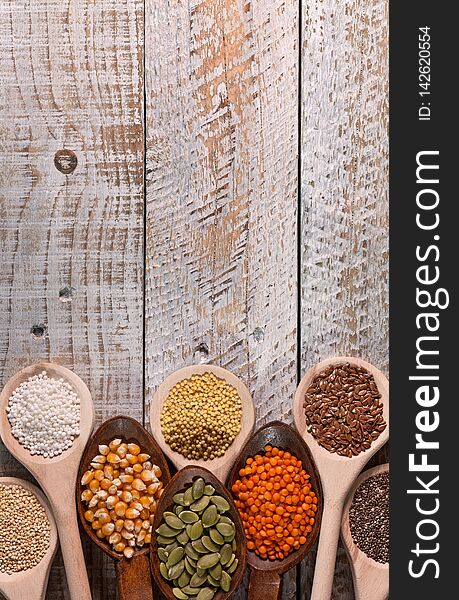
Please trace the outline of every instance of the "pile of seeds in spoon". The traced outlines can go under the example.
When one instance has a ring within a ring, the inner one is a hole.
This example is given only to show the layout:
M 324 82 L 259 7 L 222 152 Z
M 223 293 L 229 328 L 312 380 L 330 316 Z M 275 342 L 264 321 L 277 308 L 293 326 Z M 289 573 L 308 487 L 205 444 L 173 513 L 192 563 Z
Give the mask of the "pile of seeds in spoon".
M 380 394 L 372 374 L 362 367 L 347 363 L 328 367 L 318 374 L 307 389 L 303 405 L 305 413 L 308 430 L 322 447 L 329 451 L 349 458 L 367 450 L 387 426 L 383 416 L 383 406 Z
M 102 444 L 98 446 L 99 454 L 91 460 L 90 467 L 82 476 L 81 485 L 87 488 L 81 493 L 81 500 L 89 506 L 84 515 L 86 521 L 90 523 L 98 538 L 106 540 L 116 552 L 123 553 L 126 558 L 132 558 L 136 547 L 140 548 L 151 542 L 152 525 L 158 501 L 164 490 L 160 479 L 162 475 L 161 469 L 152 463 L 148 454 L 144 453 L 138 444 L 125 442 L 120 438 L 115 438 L 108 445 Z
M 50 545 L 51 527 L 45 510 L 34 493 L 18 484 L 0 484 L 0 573 L 11 574 L 33 568 L 43 559 Z
M 236 528 L 232 519 L 226 514 L 231 509 L 228 501 L 223 497 L 216 494 L 213 486 L 208 484 L 201 478 L 197 478 L 190 487 L 174 496 L 174 504 L 171 511 L 163 513 L 163 521 L 157 530 L 158 555 L 161 575 L 171 583 L 174 596 L 180 600 L 195 598 L 199 600 L 211 600 L 218 591 L 228 592 L 231 585 L 231 577 L 236 570 L 238 563 L 236 556 Z

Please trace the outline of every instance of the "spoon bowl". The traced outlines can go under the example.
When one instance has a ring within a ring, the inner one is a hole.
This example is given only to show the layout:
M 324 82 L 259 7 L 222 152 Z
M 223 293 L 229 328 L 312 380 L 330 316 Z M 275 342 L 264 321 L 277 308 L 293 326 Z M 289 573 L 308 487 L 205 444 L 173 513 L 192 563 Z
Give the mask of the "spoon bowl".
M 106 540 L 100 539 L 87 521 L 84 516 L 87 506 L 81 499 L 81 494 L 85 488 L 81 483 L 81 479 L 85 471 L 90 468 L 90 463 L 95 456 L 99 454 L 98 444 L 108 445 L 114 438 L 120 438 L 125 442 L 138 444 L 143 452 L 150 455 L 150 461 L 162 470 L 161 481 L 165 487 L 171 478 L 165 457 L 153 437 L 135 420 L 129 417 L 118 416 L 107 420 L 97 429 L 88 442 L 80 463 L 76 488 L 76 498 L 78 514 L 83 528 L 90 539 L 95 544 L 104 552 L 116 561 L 116 567 L 119 596 L 120 600 L 152 600 L 153 594 L 148 555 L 150 550 L 150 544 L 140 548 L 135 546 L 133 558 L 127 559 L 123 553 L 116 552 Z
M 283 423 L 275 421 L 260 428 L 246 444 L 237 458 L 228 476 L 227 485 L 230 490 L 232 486 L 239 477 L 239 470 L 244 467 L 248 458 L 260 453 L 267 444 L 290 452 L 303 462 L 303 467 L 310 476 L 312 487 L 318 498 L 318 507 L 315 524 L 305 543 L 282 560 L 271 561 L 260 558 L 253 551 L 248 551 L 248 561 L 251 571 L 248 600 L 276 600 L 281 597 L 281 575 L 300 562 L 310 550 L 316 540 L 320 528 L 323 503 L 322 490 L 320 476 L 312 455 L 306 443 L 294 429 Z
M 228 592 L 224 592 L 220 589 L 215 595 L 213 600 L 226 600 L 237 590 L 246 569 L 247 553 L 245 536 L 241 519 L 231 496 L 219 479 L 206 469 L 198 466 L 186 466 L 173 477 L 160 500 L 153 524 L 153 532 L 159 527 L 162 521 L 164 512 L 171 510 L 174 504 L 173 496 L 190 486 L 197 477 L 202 477 L 207 484 L 211 484 L 219 495 L 225 498 L 230 505 L 229 514 L 236 527 L 236 541 L 237 545 L 236 554 L 238 565 L 231 577 L 231 586 Z M 161 591 L 168 600 L 176 600 L 171 586 L 162 576 L 160 572 L 160 563 L 157 552 L 158 546 L 156 536 L 152 542 L 150 557 L 152 570 L 156 581 Z
M 40 362 L 25 368 L 12 377 L 6 384 L 0 395 L 0 435 L 9 452 L 29 470 L 43 489 L 50 503 L 59 533 L 68 586 L 72 600 L 91 600 L 91 595 L 79 533 L 74 501 L 74 486 L 80 458 L 93 426 L 94 411 L 91 395 L 86 385 L 75 373 L 55 363 Z M 6 410 L 11 394 L 27 379 L 43 371 L 51 378 L 61 378 L 70 384 L 80 401 L 80 433 L 74 440 L 72 446 L 57 457 L 47 458 L 40 455 L 33 455 L 16 440 L 12 433 Z
M 50 538 L 49 547 L 39 563 L 32 568 L 11 574 L 0 573 L 0 593 L 4 595 L 7 600 L 43 600 L 45 597 L 47 584 L 52 562 L 56 552 L 58 544 L 58 534 L 51 507 L 48 501 L 42 492 L 34 485 L 27 481 L 21 479 L 9 477 L 1 477 L 0 484 L 7 485 L 18 485 L 33 493 L 45 510 L 50 526 Z
M 349 518 L 349 511 L 352 504 L 355 492 L 363 482 L 373 476 L 390 471 L 387 463 L 367 470 L 359 476 L 351 489 L 345 504 L 341 524 L 341 535 L 351 566 L 352 574 L 354 585 L 354 591 L 356 600 L 365 600 L 370 597 L 373 600 L 387 600 L 389 597 L 389 563 L 384 564 L 376 561 L 365 554 L 354 542 L 351 532 Z
M 324 498 L 324 510 L 317 554 L 311 600 L 328 600 L 331 596 L 335 563 L 343 506 L 349 491 L 356 478 L 370 458 L 386 443 L 389 437 L 389 387 L 387 379 L 382 372 L 368 362 L 352 357 L 335 357 L 323 361 L 314 366 L 305 374 L 296 391 L 293 409 L 296 428 L 309 447 L 321 474 Z M 320 445 L 308 430 L 303 405 L 307 390 L 317 375 L 330 366 L 334 367 L 346 363 L 365 368 L 373 377 L 380 393 L 386 427 L 368 449 L 350 458 L 330 452 Z
M 150 410 L 150 419 L 151 429 L 161 448 L 178 470 L 191 464 L 210 470 L 220 481 L 224 481 L 238 450 L 247 440 L 253 431 L 255 420 L 255 411 L 253 401 L 249 391 L 245 385 L 237 376 L 223 368 L 207 364 L 205 365 L 196 365 L 182 368 L 169 375 L 158 388 L 153 397 Z M 172 388 L 181 381 L 197 374 L 201 375 L 209 372 L 224 380 L 236 389 L 241 399 L 242 405 L 242 416 L 241 429 L 223 456 L 212 460 L 190 460 L 172 449 L 165 441 L 161 427 L 160 418 L 163 405 Z

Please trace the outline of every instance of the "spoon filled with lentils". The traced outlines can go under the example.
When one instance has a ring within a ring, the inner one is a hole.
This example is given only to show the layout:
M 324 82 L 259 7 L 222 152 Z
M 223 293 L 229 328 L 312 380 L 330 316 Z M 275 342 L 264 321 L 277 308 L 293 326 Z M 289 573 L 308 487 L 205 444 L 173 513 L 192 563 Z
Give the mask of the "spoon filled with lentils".
M 311 368 L 302 379 L 296 391 L 294 402 L 294 418 L 296 427 L 308 445 L 319 469 L 323 486 L 324 506 L 311 600 L 322 600 L 331 596 L 337 547 L 344 504 L 350 489 L 366 463 L 389 439 L 389 398 L 388 381 L 384 374 L 368 362 L 353 357 L 336 357 L 325 360 Z

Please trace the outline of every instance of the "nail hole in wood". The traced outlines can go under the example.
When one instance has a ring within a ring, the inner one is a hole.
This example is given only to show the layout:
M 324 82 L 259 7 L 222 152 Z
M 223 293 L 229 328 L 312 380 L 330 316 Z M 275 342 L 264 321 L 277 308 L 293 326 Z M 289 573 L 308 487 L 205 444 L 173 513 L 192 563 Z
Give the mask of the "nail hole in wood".
M 72 173 L 76 169 L 78 162 L 77 155 L 72 151 L 67 149 L 58 150 L 55 154 L 54 161 L 55 167 L 62 173 L 67 175 Z
M 264 329 L 261 328 L 261 327 L 257 327 L 253 330 L 252 334 L 256 342 L 262 342 L 264 338 Z
M 41 338 L 45 335 L 46 331 L 46 326 L 43 324 L 36 324 L 38 325 L 33 325 L 31 329 L 31 334 L 34 339 L 37 339 Z
M 66 286 L 60 289 L 59 292 L 59 298 L 61 302 L 66 303 L 71 302 L 72 300 L 73 294 L 75 290 L 73 287 Z
M 201 343 L 195 348 L 193 356 L 195 364 L 196 363 L 204 363 L 208 361 L 209 354 L 209 350 L 207 344 L 203 343 Z

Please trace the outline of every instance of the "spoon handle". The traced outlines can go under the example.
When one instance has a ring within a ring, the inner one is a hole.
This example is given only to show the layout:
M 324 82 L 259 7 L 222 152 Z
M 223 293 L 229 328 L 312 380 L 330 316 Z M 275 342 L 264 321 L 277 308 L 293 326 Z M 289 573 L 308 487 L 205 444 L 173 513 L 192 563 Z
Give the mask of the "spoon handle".
M 340 531 L 342 511 L 343 511 L 344 499 L 329 499 L 325 498 L 320 534 L 314 573 L 314 578 L 310 600 L 330 600 L 332 591 L 337 549 Z
M 130 559 L 122 559 L 116 562 L 116 572 L 118 584 L 118 592 L 119 600 L 153 600 L 154 597 L 150 572 L 149 554 L 140 554 L 134 556 Z
M 56 523 L 59 534 L 60 543 L 65 569 L 67 582 L 70 594 L 71 600 L 92 600 L 91 594 L 80 537 L 73 493 L 66 496 L 64 492 L 59 502 L 52 501 L 53 510 Z
M 268 571 L 262 571 L 251 568 L 248 595 L 248 600 L 278 600 L 281 598 L 282 586 L 282 579 L 279 574 Z

